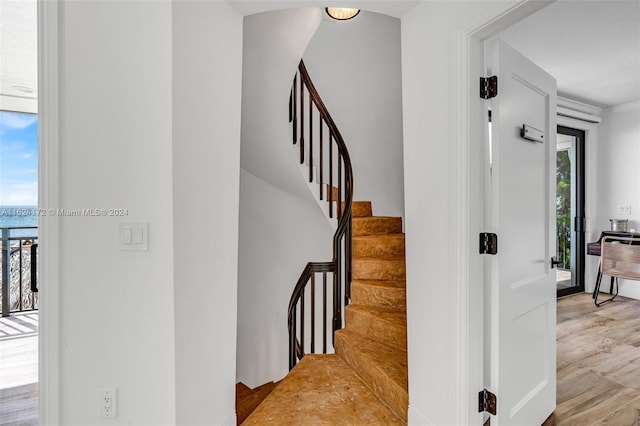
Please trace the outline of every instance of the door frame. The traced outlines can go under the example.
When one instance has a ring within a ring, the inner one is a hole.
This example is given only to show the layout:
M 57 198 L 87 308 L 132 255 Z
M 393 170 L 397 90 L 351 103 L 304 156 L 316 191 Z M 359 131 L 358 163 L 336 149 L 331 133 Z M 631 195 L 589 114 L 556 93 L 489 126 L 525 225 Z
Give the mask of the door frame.
M 57 0 L 37 0 L 38 26 L 38 105 L 39 127 L 38 205 L 42 208 L 55 209 L 60 208 L 59 163 L 59 86 L 59 30 L 58 25 L 61 6 Z M 59 238 L 60 220 L 56 215 L 39 216 L 39 272 L 41 279 L 46 285 L 41 286 L 39 300 L 39 393 L 38 398 L 39 424 L 60 424 L 60 402 L 59 315 L 60 306 L 59 291 L 59 275 L 60 261 Z
M 484 41 L 500 33 L 509 27 L 554 2 L 525 0 L 518 2 L 505 10 L 494 10 L 486 16 L 477 18 L 460 29 L 458 33 L 457 56 L 459 60 L 458 64 L 457 83 L 464 96 L 457 97 L 455 106 L 459 113 L 461 133 L 460 144 L 462 166 L 460 180 L 463 185 L 459 190 L 459 211 L 467 212 L 466 216 L 460 216 L 459 224 L 461 243 L 467 243 L 468 251 L 461 264 L 462 273 L 466 280 L 460 293 L 461 299 L 466 302 L 462 320 L 458 329 L 458 341 L 463 342 L 460 347 L 462 354 L 460 381 L 457 386 L 461 400 L 466 400 L 466 404 L 458 412 L 458 423 L 480 425 L 484 423 L 484 413 L 478 413 L 477 404 L 478 392 L 485 387 L 484 364 L 489 352 L 485 352 L 484 335 L 484 324 L 491 316 L 491 312 L 485 309 L 485 297 L 490 287 L 490 281 L 485 269 L 483 255 L 478 254 L 476 243 L 479 233 L 484 231 L 484 218 L 486 213 L 485 184 L 483 163 L 487 154 L 484 147 L 487 134 L 484 102 L 478 95 L 479 78 L 484 76 Z

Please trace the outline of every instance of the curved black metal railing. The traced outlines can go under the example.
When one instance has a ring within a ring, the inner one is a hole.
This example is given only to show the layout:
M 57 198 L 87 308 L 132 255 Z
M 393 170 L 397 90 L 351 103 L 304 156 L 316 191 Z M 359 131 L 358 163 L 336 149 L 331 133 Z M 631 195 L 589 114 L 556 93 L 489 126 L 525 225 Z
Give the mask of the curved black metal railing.
M 322 353 L 329 351 L 326 338 L 330 337 L 333 345 L 333 333 L 342 328 L 343 307 L 349 303 L 351 275 L 352 206 L 353 198 L 353 176 L 350 157 L 343 138 L 312 82 L 302 60 L 293 81 L 289 105 L 289 120 L 293 127 L 293 144 L 299 146 L 301 164 L 308 169 L 309 182 L 317 181 L 319 188 L 319 200 L 327 199 L 329 218 L 337 217 L 337 228 L 333 237 L 333 256 L 330 262 L 308 262 L 294 288 L 288 308 L 289 364 L 290 370 L 307 353 L 316 353 L 316 348 L 322 347 Z M 328 303 L 331 303 L 331 317 L 328 316 Z M 321 278 L 321 285 L 316 285 L 317 277 Z

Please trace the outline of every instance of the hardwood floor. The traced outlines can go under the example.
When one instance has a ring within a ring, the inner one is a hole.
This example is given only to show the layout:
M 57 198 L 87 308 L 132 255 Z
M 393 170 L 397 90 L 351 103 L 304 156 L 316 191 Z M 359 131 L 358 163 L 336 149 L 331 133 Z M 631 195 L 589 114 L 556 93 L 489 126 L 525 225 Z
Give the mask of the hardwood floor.
M 37 404 L 38 392 L 38 338 L 37 334 L 38 324 L 38 312 L 27 312 L 0 319 L 0 425 L 37 425 L 38 419 L 38 408 Z
M 613 425 L 617 426 L 640 425 L 640 300 L 629 299 L 618 296 L 615 301 L 599 308 L 595 307 L 590 294 L 584 293 L 558 299 L 557 334 L 557 409 L 543 425 Z

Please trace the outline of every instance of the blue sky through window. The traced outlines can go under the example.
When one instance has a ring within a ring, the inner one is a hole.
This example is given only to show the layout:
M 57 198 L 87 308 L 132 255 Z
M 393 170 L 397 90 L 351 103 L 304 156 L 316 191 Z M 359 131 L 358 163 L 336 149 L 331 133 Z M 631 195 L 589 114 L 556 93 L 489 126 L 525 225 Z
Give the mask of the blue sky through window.
M 38 122 L 37 115 L 33 114 L 0 111 L 0 206 L 37 206 L 38 158 Z

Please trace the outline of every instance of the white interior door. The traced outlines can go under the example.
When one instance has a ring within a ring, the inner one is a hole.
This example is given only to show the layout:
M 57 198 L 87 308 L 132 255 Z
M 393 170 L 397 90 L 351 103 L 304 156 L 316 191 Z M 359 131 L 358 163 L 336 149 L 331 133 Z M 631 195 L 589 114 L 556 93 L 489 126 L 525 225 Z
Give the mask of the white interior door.
M 497 415 L 490 423 L 504 425 L 540 425 L 555 410 L 556 400 L 556 298 L 555 273 L 549 260 L 555 252 L 556 80 L 505 43 L 497 40 L 487 44 L 489 73 L 498 76 L 498 95 L 490 101 L 492 121 L 489 200 L 490 205 L 489 226 L 498 236 L 498 253 L 489 260 L 491 316 L 490 321 L 490 390 L 497 395 Z M 523 125 L 539 131 L 533 141 L 520 136 Z

